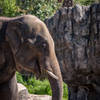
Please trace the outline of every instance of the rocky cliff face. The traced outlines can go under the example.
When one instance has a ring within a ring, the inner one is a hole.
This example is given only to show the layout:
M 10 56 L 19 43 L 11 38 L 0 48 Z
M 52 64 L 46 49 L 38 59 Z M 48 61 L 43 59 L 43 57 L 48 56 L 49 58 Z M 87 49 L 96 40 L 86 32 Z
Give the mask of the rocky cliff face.
M 66 8 L 62 8 L 56 12 L 56 14 L 52 17 L 45 20 L 45 22 L 55 42 L 56 53 L 60 64 L 61 69 L 64 82 L 65 82 L 68 84 L 69 90 L 69 100 L 100 100 L 100 4 L 93 4 L 95 5 L 87 6 L 89 7 L 76 5 L 75 7 L 71 8 L 72 7 Z

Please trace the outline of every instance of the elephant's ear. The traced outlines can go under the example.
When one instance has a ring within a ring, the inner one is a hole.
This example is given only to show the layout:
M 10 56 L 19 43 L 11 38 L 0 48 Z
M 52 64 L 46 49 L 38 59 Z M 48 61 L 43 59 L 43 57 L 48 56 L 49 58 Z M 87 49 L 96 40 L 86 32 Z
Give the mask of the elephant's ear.
M 18 21 L 12 21 L 10 22 L 9 22 L 7 27 L 6 34 L 6 38 L 8 42 L 9 42 L 11 47 L 14 52 L 16 52 L 21 44 L 21 28 L 20 30 L 22 23 Z

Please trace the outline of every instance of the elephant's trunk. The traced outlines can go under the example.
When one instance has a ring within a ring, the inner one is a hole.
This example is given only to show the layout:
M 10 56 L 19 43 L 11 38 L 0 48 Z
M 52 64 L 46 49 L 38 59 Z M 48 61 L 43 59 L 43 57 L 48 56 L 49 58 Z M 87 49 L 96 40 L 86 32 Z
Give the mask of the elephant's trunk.
M 53 74 L 57 76 L 59 78 L 56 79 L 49 75 L 48 74 L 48 79 L 49 79 L 52 90 L 52 100 L 62 100 L 63 92 L 63 85 L 62 78 L 59 65 L 56 57 L 57 56 L 53 57 L 53 59 L 51 61 L 51 65 L 53 73 Z

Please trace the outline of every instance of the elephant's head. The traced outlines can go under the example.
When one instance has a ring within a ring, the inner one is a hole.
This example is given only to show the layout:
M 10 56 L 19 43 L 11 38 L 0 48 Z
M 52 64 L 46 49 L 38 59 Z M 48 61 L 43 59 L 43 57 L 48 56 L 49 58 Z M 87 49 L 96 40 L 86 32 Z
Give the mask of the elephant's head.
M 45 24 L 36 17 L 34 16 L 28 15 L 26 15 L 24 16 L 10 20 L 8 23 L 8 25 L 6 33 L 6 38 L 10 45 L 12 49 L 16 62 L 17 66 L 21 66 L 16 68 L 19 69 L 17 70 L 24 69 L 27 71 L 34 72 L 41 75 L 41 74 L 43 70 L 47 73 L 48 77 L 49 80 L 51 85 L 53 96 L 52 95 L 52 100 L 62 100 L 62 79 L 60 69 L 55 53 L 55 49 L 53 40 Z

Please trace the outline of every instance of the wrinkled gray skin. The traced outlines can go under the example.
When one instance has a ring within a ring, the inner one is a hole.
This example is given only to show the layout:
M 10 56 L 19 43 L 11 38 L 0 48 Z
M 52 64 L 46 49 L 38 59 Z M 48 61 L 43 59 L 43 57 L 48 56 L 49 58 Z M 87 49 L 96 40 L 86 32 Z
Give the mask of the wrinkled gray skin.
M 6 20 L 8 23 L 6 31 L 6 40 L 9 45 L 10 45 L 14 59 L 14 60 L 16 64 L 16 68 L 19 72 L 22 68 L 23 69 L 26 71 L 32 72 L 37 74 L 38 76 L 42 74 L 43 71 L 45 71 L 47 75 L 51 85 L 52 91 L 52 100 L 62 100 L 62 79 L 60 70 L 59 66 L 55 53 L 55 49 L 53 40 L 45 24 L 36 17 L 31 15 L 24 15 L 24 16 L 12 18 L 7 18 L 1 17 L 0 19 L 0 23 L 1 27 L 2 25 Z M 14 73 L 10 79 L 14 81 L 15 83 L 13 84 L 12 83 L 10 80 L 10 82 L 6 81 L 12 86 L 9 86 L 14 88 L 11 90 L 6 91 L 5 93 L 7 94 L 11 93 L 8 91 L 12 91 L 12 94 L 10 99 L 4 99 L 3 97 L 0 97 L 0 99 L 2 98 L 2 100 L 17 100 L 17 97 L 15 96 L 17 93 L 17 88 L 15 89 L 16 85 L 15 87 L 16 82 L 14 80 L 16 79 L 14 78 L 13 78 L 15 73 Z M 15 68 L 13 68 L 14 71 L 15 72 Z M 1 90 L 0 93 L 2 92 Z M 5 75 L 4 77 L 6 77 Z M 2 96 L 1 94 L 0 96 Z

